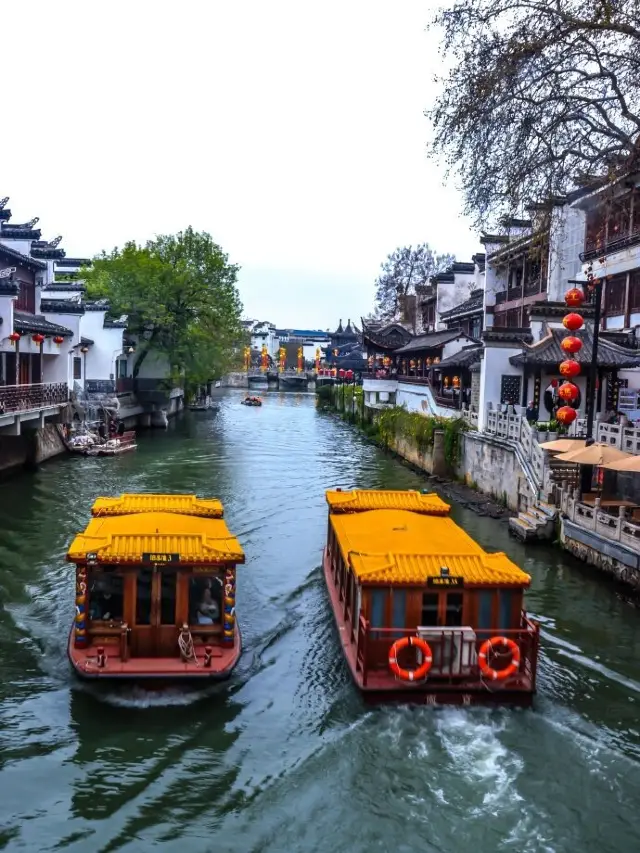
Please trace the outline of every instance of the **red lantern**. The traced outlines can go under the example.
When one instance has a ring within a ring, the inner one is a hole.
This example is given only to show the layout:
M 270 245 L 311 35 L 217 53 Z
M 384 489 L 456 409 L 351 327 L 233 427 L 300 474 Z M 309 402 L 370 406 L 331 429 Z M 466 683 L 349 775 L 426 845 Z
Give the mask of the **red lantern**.
M 353 377 L 353 370 L 349 369 L 346 372 L 346 376 L 347 380 L 351 380 Z
M 575 410 L 570 406 L 563 406 L 557 410 L 556 414 L 556 418 L 558 422 L 566 426 L 570 425 L 576 418 L 577 414 Z
M 566 292 L 565 297 L 565 302 L 568 307 L 573 308 L 579 308 L 583 304 L 585 299 L 583 291 L 575 287 Z
M 63 343 L 64 339 L 64 338 L 60 336 L 57 336 L 53 338 L 54 343 L 59 346 Z
M 571 403 L 576 399 L 579 393 L 577 386 L 570 382 L 565 382 L 558 388 L 558 395 L 564 402 Z
M 561 375 L 567 378 L 573 378 L 579 375 L 581 371 L 579 363 L 573 359 L 568 359 L 559 364 L 559 371 Z
M 567 336 L 561 341 L 560 345 L 562 349 L 566 352 L 570 354 L 574 354 L 580 351 L 582 347 L 582 341 L 580 338 L 573 336 Z
M 582 316 L 576 313 L 568 313 L 563 319 L 563 324 L 566 329 L 572 332 L 575 332 L 579 330 L 583 327 L 583 320 Z
M 12 345 L 14 345 L 19 341 L 21 337 L 20 333 L 14 332 L 12 332 L 9 336 L 9 340 L 11 341 Z
M 45 339 L 45 336 L 39 333 L 35 333 L 32 337 L 33 342 L 39 345 L 43 343 Z
M 340 368 L 338 372 L 338 374 L 340 378 L 344 378 L 345 374 L 345 370 L 341 368 Z

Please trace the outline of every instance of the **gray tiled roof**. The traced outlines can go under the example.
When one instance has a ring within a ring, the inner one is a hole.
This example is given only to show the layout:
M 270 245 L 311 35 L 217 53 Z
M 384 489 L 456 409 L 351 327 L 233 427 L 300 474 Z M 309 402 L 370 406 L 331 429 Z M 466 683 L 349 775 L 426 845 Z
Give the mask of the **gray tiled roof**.
M 480 361 L 483 350 L 483 345 L 474 345 L 464 348 L 456 353 L 441 360 L 438 366 L 439 368 L 448 367 L 465 367 L 469 368 Z
M 517 366 L 525 364 L 544 365 L 556 365 L 570 357 L 560 346 L 560 341 L 568 335 L 565 329 L 554 328 L 547 330 L 546 336 L 541 340 L 531 345 L 525 345 L 522 353 L 511 357 L 510 363 Z M 610 341 L 603 337 L 599 339 L 598 350 L 598 365 L 602 367 L 630 368 L 640 366 L 640 351 L 621 346 Z M 573 357 L 582 365 L 590 365 L 593 349 L 593 336 L 591 328 L 585 328 L 575 336 L 582 338 L 583 344 L 582 349 Z
M 425 350 L 439 348 L 443 346 L 447 343 L 460 337 L 468 337 L 458 329 L 446 330 L 434 332 L 418 336 L 409 341 L 406 345 L 396 350 L 395 353 L 400 354 L 413 352 L 421 350 Z
M 21 265 L 27 267 L 34 269 L 46 269 L 48 265 L 44 262 L 23 254 L 16 250 L 7 246 L 0 242 L 0 258 L 3 254 Z
M 81 314 L 86 313 L 82 303 L 74 300 L 54 299 L 41 298 L 40 310 L 44 313 Z
M 73 332 L 67 328 L 49 321 L 41 315 L 34 315 L 22 311 L 14 310 L 14 327 L 18 332 L 35 333 L 41 333 L 47 335 L 71 336 Z
M 484 290 L 474 290 L 468 299 L 464 302 L 446 312 L 442 312 L 440 316 L 444 320 L 452 320 L 459 316 L 476 312 L 481 313 L 483 310 Z

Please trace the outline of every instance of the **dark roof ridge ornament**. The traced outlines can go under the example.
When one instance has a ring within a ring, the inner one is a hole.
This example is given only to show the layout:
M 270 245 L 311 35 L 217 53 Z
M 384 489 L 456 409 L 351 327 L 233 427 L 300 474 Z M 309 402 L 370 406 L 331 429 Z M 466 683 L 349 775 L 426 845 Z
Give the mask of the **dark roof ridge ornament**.
M 340 317 L 339 324 L 339 325 L 336 331 L 336 335 L 337 334 L 343 333 L 342 319 Z
M 0 210 L 3 210 L 8 202 L 10 198 L 8 196 L 1 199 L 0 200 Z
M 13 223 L 10 225 L 11 229 L 32 230 L 39 221 L 39 217 L 34 217 L 33 219 L 26 223 L 17 224 Z

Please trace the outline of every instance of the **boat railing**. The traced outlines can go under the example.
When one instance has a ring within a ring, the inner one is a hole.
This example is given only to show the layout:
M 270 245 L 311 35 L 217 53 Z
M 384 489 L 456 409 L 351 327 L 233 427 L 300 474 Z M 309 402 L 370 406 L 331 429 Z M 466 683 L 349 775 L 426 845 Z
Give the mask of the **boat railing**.
M 420 636 L 429 644 L 434 658 L 428 678 L 436 678 L 447 683 L 472 679 L 480 679 L 478 652 L 485 641 L 498 636 L 513 640 L 520 648 L 520 667 L 514 681 L 510 681 L 510 688 L 517 684 L 517 678 L 524 678 L 529 686 L 535 690 L 537 653 L 539 641 L 539 626 L 522 613 L 520 627 L 512 629 L 426 626 L 382 628 L 372 627 L 369 621 L 360 616 L 358 632 L 357 667 L 362 673 L 363 683 L 366 687 L 367 671 L 388 669 L 389 651 L 394 642 L 403 638 Z M 419 650 L 406 650 L 406 666 L 418 666 L 422 662 Z M 495 651 L 495 665 L 499 668 L 507 665 L 509 652 L 502 653 Z

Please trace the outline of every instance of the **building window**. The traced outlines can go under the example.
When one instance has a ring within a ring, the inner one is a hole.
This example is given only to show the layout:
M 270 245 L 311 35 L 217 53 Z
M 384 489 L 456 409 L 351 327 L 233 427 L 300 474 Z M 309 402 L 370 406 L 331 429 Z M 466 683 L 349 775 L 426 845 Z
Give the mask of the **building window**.
M 625 314 L 626 273 L 618 275 L 614 276 L 606 281 L 605 302 L 605 312 L 607 316 Z
M 35 288 L 33 282 L 20 281 L 20 291 L 15 306 L 17 310 L 21 310 L 30 313 L 35 313 Z
M 631 313 L 636 312 L 640 312 L 640 270 L 636 270 L 630 273 L 629 302 L 629 309 Z
M 504 404 L 519 405 L 520 403 L 522 378 L 520 376 L 508 375 L 502 375 L 501 380 L 501 392 L 500 403 Z
M 469 333 L 471 337 L 479 339 L 482 329 L 482 317 L 478 317 L 472 319 L 470 323 L 470 329 Z
M 73 376 L 74 380 L 80 380 L 82 377 L 82 361 L 81 357 L 74 357 L 73 362 Z

